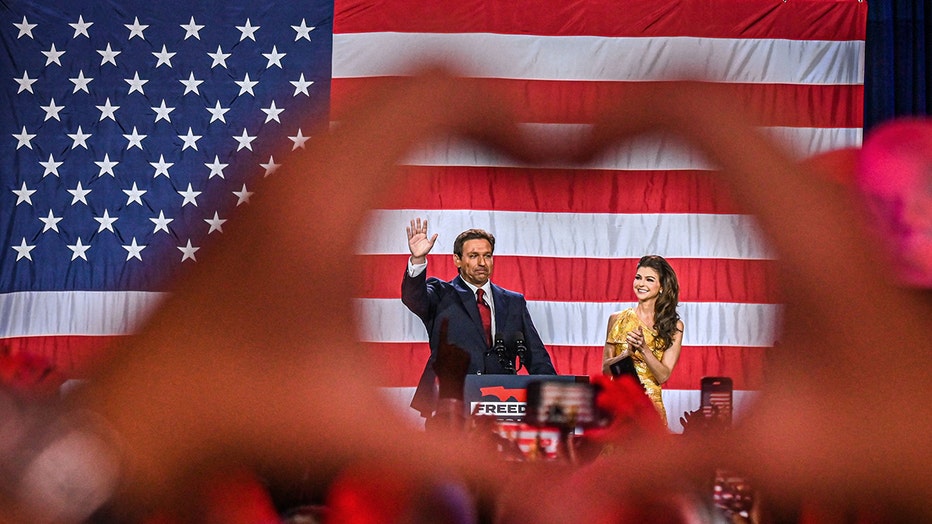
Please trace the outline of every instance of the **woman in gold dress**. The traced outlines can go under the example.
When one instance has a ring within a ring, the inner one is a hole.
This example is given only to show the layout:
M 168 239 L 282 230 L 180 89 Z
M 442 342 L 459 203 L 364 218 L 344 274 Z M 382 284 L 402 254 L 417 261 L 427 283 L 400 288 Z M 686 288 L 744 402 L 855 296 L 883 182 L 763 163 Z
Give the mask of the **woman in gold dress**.
M 666 426 L 667 420 L 661 393 L 661 385 L 669 379 L 680 355 L 684 326 L 676 310 L 678 304 L 679 286 L 675 272 L 665 259 L 656 255 L 646 255 L 639 260 L 633 283 L 633 288 L 638 301 L 637 305 L 611 315 L 608 322 L 607 336 L 603 354 L 603 373 L 611 374 L 611 366 L 630 357 L 639 379 Z

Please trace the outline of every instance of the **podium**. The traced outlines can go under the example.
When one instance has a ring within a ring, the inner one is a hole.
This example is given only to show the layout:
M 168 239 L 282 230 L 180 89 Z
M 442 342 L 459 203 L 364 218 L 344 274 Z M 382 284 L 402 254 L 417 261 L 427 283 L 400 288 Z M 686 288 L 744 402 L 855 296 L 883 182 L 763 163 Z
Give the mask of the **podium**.
M 564 439 L 565 429 L 544 425 L 527 423 L 528 386 L 536 382 L 546 383 L 551 386 L 556 385 L 589 384 L 589 376 L 557 375 L 494 375 L 466 375 L 464 387 L 464 414 L 467 419 L 474 415 L 488 418 L 494 421 L 495 432 L 503 439 L 512 443 L 513 447 L 526 459 L 532 458 L 554 460 L 560 456 L 560 444 Z
M 589 383 L 589 376 L 559 375 L 510 375 L 492 374 L 490 375 L 467 375 L 465 378 L 463 403 L 466 417 L 474 415 L 481 416 L 491 416 L 504 421 L 524 421 L 527 413 L 527 388 L 530 383 L 545 381 L 550 382 Z

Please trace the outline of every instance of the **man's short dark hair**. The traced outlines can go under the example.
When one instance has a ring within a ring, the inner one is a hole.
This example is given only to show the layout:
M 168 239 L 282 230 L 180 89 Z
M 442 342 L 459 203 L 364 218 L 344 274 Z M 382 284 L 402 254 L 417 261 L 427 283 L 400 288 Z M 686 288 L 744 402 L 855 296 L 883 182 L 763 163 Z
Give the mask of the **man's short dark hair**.
M 494 254 L 495 239 L 492 234 L 482 229 L 473 228 L 460 233 L 454 241 L 453 249 L 453 253 L 459 257 L 462 257 L 464 243 L 469 240 L 480 239 L 487 240 L 490 244 Z

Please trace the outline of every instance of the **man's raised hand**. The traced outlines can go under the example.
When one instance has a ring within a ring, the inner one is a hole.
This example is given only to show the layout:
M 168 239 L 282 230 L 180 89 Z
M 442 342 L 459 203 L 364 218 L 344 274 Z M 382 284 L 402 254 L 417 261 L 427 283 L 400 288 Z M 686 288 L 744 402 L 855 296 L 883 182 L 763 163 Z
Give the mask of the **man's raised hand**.
M 428 221 L 425 219 L 417 218 L 411 220 L 410 226 L 406 227 L 409 248 L 412 257 L 411 262 L 417 264 L 423 263 L 426 256 L 431 250 L 438 236 L 436 233 L 432 236 L 428 237 Z

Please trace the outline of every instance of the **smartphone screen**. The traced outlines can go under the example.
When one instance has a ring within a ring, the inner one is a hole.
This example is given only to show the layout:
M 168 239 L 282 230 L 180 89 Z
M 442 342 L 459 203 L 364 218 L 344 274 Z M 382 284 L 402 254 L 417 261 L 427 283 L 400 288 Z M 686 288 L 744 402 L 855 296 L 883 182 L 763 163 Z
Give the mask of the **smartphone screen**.
M 707 419 L 711 419 L 727 427 L 731 425 L 733 407 L 732 409 L 733 386 L 732 378 L 726 377 L 717 377 L 703 377 L 701 380 L 701 410 L 703 414 Z
M 595 419 L 595 392 L 592 384 L 579 382 L 551 381 L 544 380 L 528 384 L 527 391 L 527 408 L 525 420 L 530 424 L 564 426 L 580 426 L 592 423 Z

